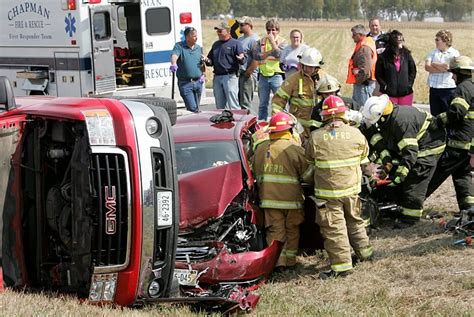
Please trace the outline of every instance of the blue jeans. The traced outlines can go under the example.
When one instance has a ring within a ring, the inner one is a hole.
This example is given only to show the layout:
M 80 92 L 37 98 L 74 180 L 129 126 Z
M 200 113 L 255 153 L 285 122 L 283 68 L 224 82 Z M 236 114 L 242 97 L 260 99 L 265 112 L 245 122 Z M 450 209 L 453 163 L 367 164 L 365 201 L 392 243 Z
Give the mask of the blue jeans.
M 277 74 L 271 77 L 259 76 L 258 89 L 259 102 L 259 107 L 258 120 L 267 120 L 268 115 L 272 113 L 270 107 L 270 91 L 272 91 L 274 95 L 283 82 L 283 78 L 281 74 Z
M 449 106 L 449 104 L 453 97 L 454 96 L 455 88 L 430 88 L 429 95 L 430 111 L 433 116 L 436 116 L 443 112 L 446 112 Z
M 203 89 L 203 83 L 196 81 L 182 81 L 178 80 L 178 85 L 180 94 L 183 99 L 185 106 L 188 111 L 195 112 L 199 112 L 199 106 L 202 93 Z
M 228 74 L 226 75 L 214 75 L 213 84 L 213 92 L 215 99 L 216 109 L 242 109 L 239 105 L 238 99 L 239 83 L 238 78 L 236 74 Z
M 366 100 L 372 96 L 375 89 L 376 83 L 375 81 L 369 81 L 369 85 L 361 84 L 354 84 L 353 87 L 353 94 L 352 99 L 358 103 L 362 106 L 365 104 Z

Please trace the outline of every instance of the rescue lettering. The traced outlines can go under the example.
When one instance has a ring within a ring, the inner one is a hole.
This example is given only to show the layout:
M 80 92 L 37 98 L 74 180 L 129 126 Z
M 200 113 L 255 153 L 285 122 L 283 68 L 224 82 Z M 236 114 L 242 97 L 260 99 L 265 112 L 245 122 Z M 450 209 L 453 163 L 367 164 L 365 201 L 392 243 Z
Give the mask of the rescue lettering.
M 336 131 L 333 136 L 331 133 L 327 132 L 324 133 L 323 136 L 324 141 L 332 140 L 337 139 L 343 139 L 347 140 L 351 138 L 350 132 L 342 132 Z
M 264 166 L 264 172 L 267 173 L 271 173 L 276 174 L 274 173 L 282 174 L 283 172 L 283 166 L 279 164 L 265 163 Z
M 158 78 L 169 77 L 170 76 L 170 72 L 169 68 L 163 67 L 165 68 L 159 68 L 147 70 L 145 70 L 145 79 L 151 79 Z
M 49 10 L 45 8 L 41 5 L 33 2 L 24 2 L 26 3 L 19 4 L 9 10 L 7 16 L 10 21 L 19 16 L 22 14 L 31 12 L 39 15 L 49 20 L 50 16 L 50 10 Z

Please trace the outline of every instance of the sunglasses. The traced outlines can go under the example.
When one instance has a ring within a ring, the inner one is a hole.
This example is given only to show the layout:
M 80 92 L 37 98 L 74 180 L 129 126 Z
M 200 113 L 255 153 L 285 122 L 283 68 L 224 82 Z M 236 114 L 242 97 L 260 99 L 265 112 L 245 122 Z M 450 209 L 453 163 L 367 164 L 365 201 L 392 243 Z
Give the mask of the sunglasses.
M 273 28 L 271 29 L 266 29 L 267 32 L 273 31 L 271 32 L 279 31 L 277 29 Z

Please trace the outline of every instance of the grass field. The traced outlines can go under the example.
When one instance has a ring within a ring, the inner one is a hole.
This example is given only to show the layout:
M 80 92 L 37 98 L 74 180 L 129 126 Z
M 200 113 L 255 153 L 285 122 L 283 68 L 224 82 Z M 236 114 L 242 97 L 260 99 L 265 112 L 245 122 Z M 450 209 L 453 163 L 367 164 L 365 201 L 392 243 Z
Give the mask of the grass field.
M 412 228 L 404 230 L 394 230 L 390 220 L 380 229 L 372 233 L 370 237 L 376 252 L 376 260 L 358 265 L 350 276 L 341 280 L 321 281 L 317 278 L 319 271 L 327 269 L 327 259 L 324 254 L 298 257 L 299 263 L 295 271 L 275 275 L 257 293 L 263 295 L 254 314 L 269 316 L 291 315 L 322 316 L 474 316 L 474 248 L 452 247 L 453 237 L 443 232 L 437 225 L 424 220 Z M 0 316 L 172 316 L 195 315 L 208 316 L 204 313 L 194 313 L 188 307 L 164 306 L 139 309 L 100 307 L 84 304 L 73 298 L 40 294 L 29 294 L 7 290 L 0 294 Z M 321 49 L 326 61 L 326 69 L 342 81 L 345 77 L 347 61 L 353 47 L 349 30 L 356 22 L 333 23 L 283 22 L 282 33 L 286 36 L 293 27 L 303 29 L 307 43 Z M 423 69 L 423 58 L 434 46 L 434 35 L 442 25 L 406 24 L 384 25 L 385 29 L 396 27 L 402 31 L 419 67 L 419 73 L 416 84 L 416 102 L 427 102 L 426 73 Z M 448 181 L 425 202 L 425 208 L 434 208 L 446 212 L 457 209 L 452 183 Z M 464 54 L 474 57 L 474 37 L 472 25 L 448 24 L 448 28 L 454 33 L 454 46 Z M 216 37 L 212 27 L 215 22 L 205 21 L 204 26 L 204 44 L 206 52 Z M 263 30 L 263 23 L 256 25 L 256 30 Z M 350 93 L 350 88 L 344 86 L 344 94 Z
M 350 28 L 358 23 L 362 23 L 367 26 L 367 22 L 358 21 L 324 22 L 316 22 L 282 21 L 280 34 L 288 40 L 290 31 L 295 28 L 300 29 L 304 35 L 304 41 L 310 46 L 315 47 L 322 52 L 325 63 L 323 67 L 330 74 L 336 77 L 343 84 L 342 94 L 346 96 L 352 96 L 352 86 L 344 84 L 347 73 L 347 65 L 355 44 L 351 38 Z M 405 44 L 411 51 L 417 66 L 417 75 L 414 87 L 415 94 L 414 99 L 415 103 L 428 103 L 428 87 L 426 83 L 428 74 L 424 69 L 424 62 L 428 53 L 435 48 L 434 38 L 437 31 L 443 28 L 450 30 L 453 34 L 453 47 L 460 51 L 461 55 L 474 56 L 474 25 L 466 23 L 448 23 L 442 24 L 438 23 L 404 22 L 382 23 L 383 30 L 396 29 L 404 33 Z M 205 55 L 209 50 L 212 44 L 218 38 L 213 28 L 217 21 L 203 21 L 203 42 Z M 258 34 L 264 33 L 264 21 L 258 21 L 254 27 L 254 31 Z M 211 86 L 211 70 L 208 70 L 208 86 Z

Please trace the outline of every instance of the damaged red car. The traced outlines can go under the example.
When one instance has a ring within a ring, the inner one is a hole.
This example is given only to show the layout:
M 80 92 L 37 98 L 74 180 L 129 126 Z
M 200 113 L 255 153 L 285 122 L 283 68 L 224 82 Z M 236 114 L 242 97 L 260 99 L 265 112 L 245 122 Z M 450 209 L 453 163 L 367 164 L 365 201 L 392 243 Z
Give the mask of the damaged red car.
M 183 292 L 192 297 L 201 298 L 222 298 L 240 302 L 242 308 L 253 308 L 256 304 L 259 298 L 247 292 L 256 287 L 270 275 L 281 250 L 281 243 L 275 241 L 270 245 L 266 244 L 263 225 L 263 215 L 254 202 L 256 196 L 254 179 L 251 172 L 248 157 L 253 145 L 252 135 L 258 128 L 256 117 L 244 111 L 234 111 L 230 118 L 219 111 L 207 111 L 197 114 L 192 114 L 179 117 L 173 129 L 176 153 L 180 202 L 180 216 L 175 275 Z M 215 120 L 210 120 L 213 115 Z

